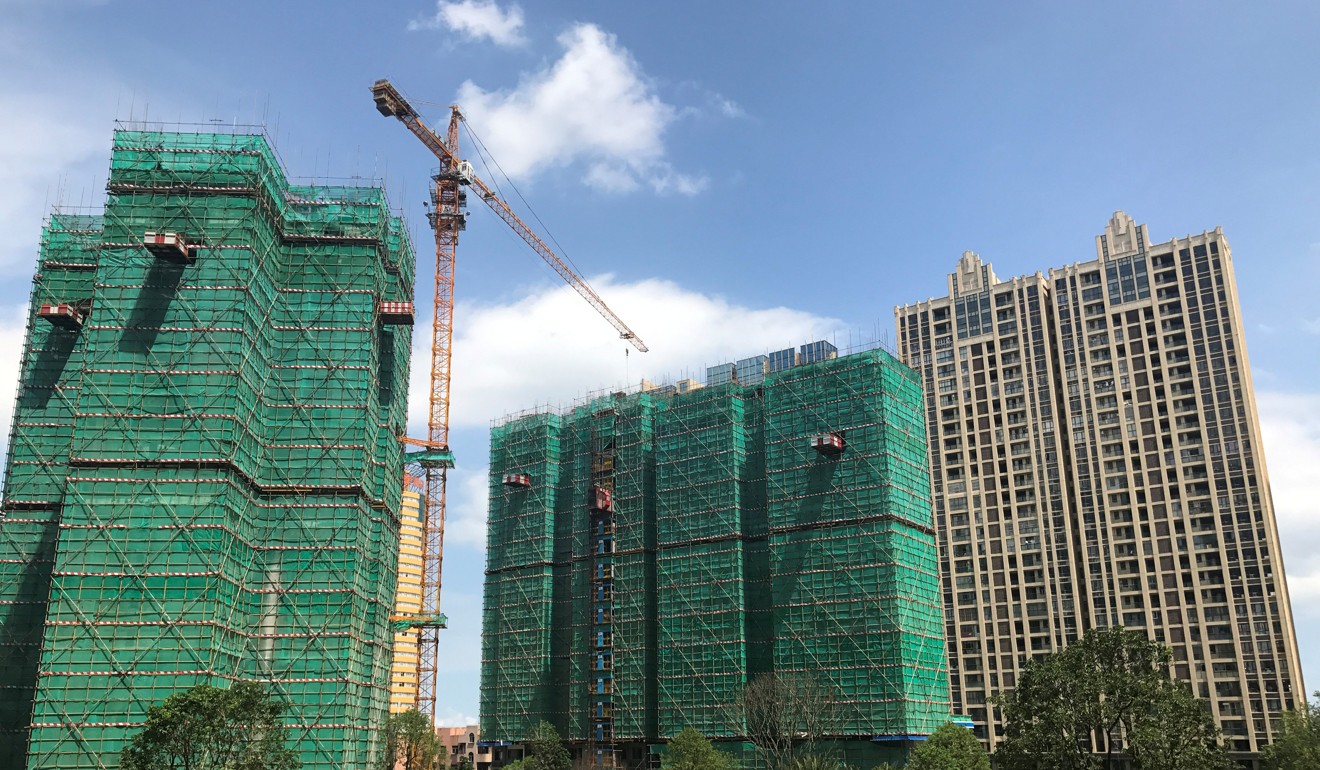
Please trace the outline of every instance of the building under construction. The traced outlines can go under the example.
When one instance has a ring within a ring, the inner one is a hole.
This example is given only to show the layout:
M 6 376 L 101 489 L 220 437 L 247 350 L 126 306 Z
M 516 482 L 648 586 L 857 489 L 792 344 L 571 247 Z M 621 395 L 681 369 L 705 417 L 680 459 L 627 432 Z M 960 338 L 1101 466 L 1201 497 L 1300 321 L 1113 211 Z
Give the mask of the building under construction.
M 824 732 L 848 765 L 867 767 L 904 758 L 910 743 L 949 720 L 949 700 L 922 392 L 919 375 L 881 349 L 837 357 L 827 342 L 814 344 L 715 368 L 707 383 L 607 395 L 561 413 L 539 413 L 508 420 L 492 430 L 488 562 L 483 623 L 481 730 L 484 742 L 522 741 L 541 719 L 549 721 L 586 756 L 604 764 L 639 766 L 662 744 L 690 725 L 750 761 L 753 755 L 739 701 L 743 687 L 760 673 L 773 673 L 816 682 L 833 700 Z
M 380 187 L 292 186 L 262 134 L 117 130 L 103 214 L 53 214 L 45 229 L 34 283 L 0 519 L 0 767 L 116 768 L 119 752 L 142 725 L 149 707 L 194 684 L 255 680 L 289 704 L 286 720 L 304 768 L 369 767 L 380 755 L 380 726 L 386 712 L 401 489 L 401 435 L 405 424 L 414 256 L 404 228 L 390 212 Z

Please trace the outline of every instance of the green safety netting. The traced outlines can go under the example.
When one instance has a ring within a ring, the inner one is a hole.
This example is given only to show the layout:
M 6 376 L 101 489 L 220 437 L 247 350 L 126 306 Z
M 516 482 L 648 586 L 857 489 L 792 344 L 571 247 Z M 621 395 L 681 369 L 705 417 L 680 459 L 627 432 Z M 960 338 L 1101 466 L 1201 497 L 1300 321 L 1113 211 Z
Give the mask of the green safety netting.
M 266 683 L 290 705 L 287 722 L 305 768 L 364 766 L 379 755 L 386 708 L 401 485 L 399 436 L 405 428 L 410 329 L 382 325 L 375 314 L 378 301 L 410 301 L 415 260 L 404 225 L 391 215 L 380 188 L 290 186 L 263 135 L 117 131 L 103 215 L 53 214 L 43 233 L 6 472 L 0 550 L 0 766 L 33 768 L 110 767 L 153 703 L 194 684 L 249 679 Z M 178 233 L 192 246 L 190 265 L 159 259 L 141 245 L 146 231 Z M 72 303 L 88 309 L 81 328 L 62 328 L 35 317 L 42 303 Z
M 667 740 L 687 725 L 734 745 L 747 733 L 736 708 L 739 691 L 758 672 L 803 673 L 821 682 L 841 702 L 827 730 L 846 739 L 839 749 L 865 767 L 900 757 L 872 737 L 926 735 L 948 719 L 950 704 L 921 387 L 916 374 L 884 351 L 874 350 L 770 373 L 758 386 L 718 385 L 680 394 L 659 390 L 599 397 L 561 413 L 540 413 L 508 420 L 492 429 L 490 530 L 481 703 L 483 737 L 518 742 L 543 718 L 586 747 Z M 587 504 L 591 488 L 611 489 L 615 506 L 605 532 Z M 515 626 L 521 644 L 549 650 L 549 666 L 537 654 L 515 659 L 504 651 Z M 838 457 L 819 454 L 811 440 L 822 433 L 841 436 L 847 447 Z M 506 474 L 527 474 L 529 487 L 503 484 Z

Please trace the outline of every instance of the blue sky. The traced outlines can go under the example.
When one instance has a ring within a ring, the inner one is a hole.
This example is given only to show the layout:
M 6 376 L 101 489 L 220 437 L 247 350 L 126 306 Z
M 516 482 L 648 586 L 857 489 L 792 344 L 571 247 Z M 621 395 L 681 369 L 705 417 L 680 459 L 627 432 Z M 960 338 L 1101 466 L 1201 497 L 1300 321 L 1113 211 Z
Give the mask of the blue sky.
M 1313 84 L 1320 69 L 1320 5 L 1311 2 L 1017 3 L 626 3 L 266 2 L 184 3 L 72 0 L 0 0 L 0 370 L 0 378 L 14 383 L 26 297 L 42 218 L 55 203 L 73 207 L 100 203 L 115 119 L 266 124 L 292 177 L 381 177 L 411 224 L 423 259 L 431 249 L 421 206 L 433 160 L 403 127 L 376 114 L 367 88 L 388 76 L 437 123 L 457 97 L 473 126 L 564 249 L 654 352 L 625 357 L 623 345 L 490 212 L 474 210 L 460 247 L 455 385 L 455 471 L 444 589 L 451 624 L 443 663 L 441 721 L 458 724 L 476 715 L 487 425 L 499 414 L 625 382 L 701 373 L 706 364 L 828 335 L 842 343 L 892 335 L 892 306 L 944 293 L 944 278 L 964 249 L 976 250 L 1004 277 L 1094 258 L 1094 237 L 1117 208 L 1148 224 L 1155 241 L 1223 226 L 1234 256 L 1308 685 L 1320 688 L 1320 547 L 1320 374 L 1320 97 Z M 425 391 L 419 367 L 412 388 L 418 406 Z M 7 426 L 13 387 L 0 387 Z

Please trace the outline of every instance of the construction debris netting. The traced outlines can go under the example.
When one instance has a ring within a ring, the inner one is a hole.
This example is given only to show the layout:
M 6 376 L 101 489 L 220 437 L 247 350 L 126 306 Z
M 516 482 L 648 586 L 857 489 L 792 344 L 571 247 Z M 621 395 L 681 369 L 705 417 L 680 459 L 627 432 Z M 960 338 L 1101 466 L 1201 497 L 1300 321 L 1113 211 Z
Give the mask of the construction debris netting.
M 44 230 L 8 458 L 0 545 L 0 767 L 43 768 L 117 767 L 119 751 L 143 723 L 150 706 L 195 683 L 263 682 L 291 707 L 285 717 L 304 768 L 366 767 L 380 756 L 387 702 L 401 479 L 400 435 L 405 426 L 411 330 L 380 323 L 378 302 L 411 300 L 415 257 L 401 221 L 391 216 L 380 188 L 291 186 L 263 135 L 121 131 L 115 133 L 108 199 L 102 216 L 54 214 Z M 81 326 L 53 325 L 35 315 L 42 303 L 70 303 L 84 310 Z M 142 245 L 147 232 L 177 234 L 187 246 L 167 260 Z
M 745 750 L 747 731 L 737 703 L 743 687 L 758 674 L 772 672 L 817 682 L 835 703 L 824 730 L 855 763 L 867 766 L 901 756 L 883 747 L 929 733 L 949 718 L 950 709 L 937 554 L 933 536 L 922 390 L 917 375 L 884 351 L 874 350 L 770 372 L 759 385 L 720 384 L 677 394 L 668 389 L 605 396 L 561 414 L 541 413 L 510 420 L 492 430 L 488 569 L 483 624 L 482 739 L 519 741 L 543 718 L 589 750 L 618 752 L 620 744 L 663 742 L 688 725 Z M 816 447 L 822 435 L 844 447 L 836 454 Z M 524 474 L 531 484 L 508 484 L 508 474 Z M 600 489 L 609 494 L 608 510 L 601 510 Z

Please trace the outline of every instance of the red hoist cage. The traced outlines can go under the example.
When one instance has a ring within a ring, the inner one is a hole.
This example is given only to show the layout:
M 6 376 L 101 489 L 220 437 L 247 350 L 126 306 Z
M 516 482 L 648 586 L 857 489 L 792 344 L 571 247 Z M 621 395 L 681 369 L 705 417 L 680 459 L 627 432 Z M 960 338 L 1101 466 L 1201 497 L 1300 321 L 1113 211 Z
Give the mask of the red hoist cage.
M 535 234 L 490 187 L 474 174 L 472 165 L 460 158 L 458 130 L 463 117 L 458 107 L 452 105 L 449 126 L 444 140 L 427 127 L 416 110 L 388 80 L 378 80 L 371 89 L 377 110 L 384 116 L 398 118 L 439 160 L 439 172 L 434 176 L 428 220 L 435 234 L 436 256 L 433 309 L 430 389 L 427 436 L 423 439 L 401 437 L 401 441 L 418 449 L 407 454 L 406 461 L 421 468 L 424 488 L 422 518 L 423 543 L 422 612 L 415 618 L 404 618 L 396 627 L 420 629 L 417 709 L 434 717 L 436 704 L 436 675 L 439 652 L 439 630 L 445 626 L 440 604 L 447 470 L 455 464 L 449 445 L 450 391 L 454 317 L 454 273 L 459 232 L 466 228 L 466 188 L 470 188 L 554 270 L 617 330 L 622 338 L 643 353 L 649 348 L 603 301 L 591 287 Z M 379 312 L 412 316 L 412 307 L 402 308 L 381 308 Z

